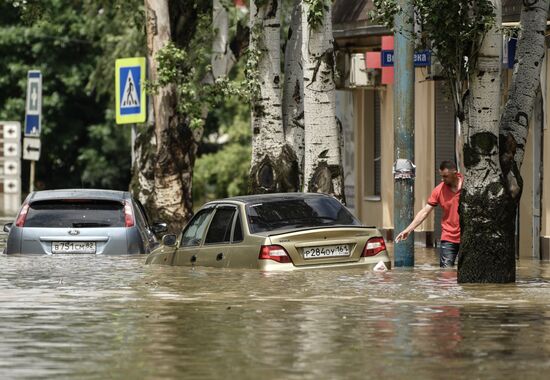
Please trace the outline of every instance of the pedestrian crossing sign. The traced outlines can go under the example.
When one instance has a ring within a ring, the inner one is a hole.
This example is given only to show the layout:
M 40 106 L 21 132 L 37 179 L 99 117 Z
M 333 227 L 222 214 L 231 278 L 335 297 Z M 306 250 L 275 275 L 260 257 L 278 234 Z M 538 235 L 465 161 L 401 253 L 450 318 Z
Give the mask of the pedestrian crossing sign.
M 146 99 L 144 82 L 145 78 L 146 62 L 144 57 L 117 59 L 115 65 L 116 108 L 116 124 L 141 123 L 146 122 Z

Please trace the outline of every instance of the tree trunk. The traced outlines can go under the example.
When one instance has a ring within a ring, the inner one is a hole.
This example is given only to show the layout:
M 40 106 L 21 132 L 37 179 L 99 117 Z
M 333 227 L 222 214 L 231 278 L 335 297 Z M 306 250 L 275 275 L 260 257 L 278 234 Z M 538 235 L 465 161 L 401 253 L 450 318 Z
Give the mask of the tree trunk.
M 345 203 L 342 157 L 340 146 L 341 132 L 338 128 L 335 111 L 334 53 L 330 5 L 325 8 L 322 24 L 315 28 L 311 28 L 308 22 L 309 4 L 302 0 L 302 53 L 304 77 L 304 123 L 305 127 L 304 138 L 305 143 L 304 164 L 304 192 L 321 192 L 331 194 Z
M 135 155 L 132 165 L 132 177 L 130 187 L 133 196 L 140 201 L 147 210 L 151 217 L 157 217 L 151 212 L 154 208 L 154 172 L 153 167 L 156 155 L 156 139 L 154 135 L 154 122 L 148 121 L 145 126 L 138 128 L 138 132 L 133 147 Z M 149 110 L 153 107 L 149 104 Z M 149 115 L 152 111 L 148 110 Z
M 283 102 L 283 123 L 286 141 L 293 151 L 296 157 L 299 174 L 299 188 L 301 189 L 303 185 L 304 149 L 304 115 L 303 92 L 303 76 L 301 51 L 302 47 L 302 12 L 300 4 L 301 0 L 294 0 L 290 26 L 289 28 L 285 51 Z
M 499 104 L 493 100 L 500 99 L 500 84 L 498 84 L 500 61 L 496 55 L 502 37 L 493 29 L 487 36 L 483 44 L 477 71 L 473 76 L 472 85 L 465 106 L 466 119 L 463 124 L 465 180 L 461 196 L 460 212 L 461 230 L 461 244 L 458 267 L 458 283 L 503 283 L 515 281 L 515 227 L 517 206 L 521 195 L 522 183 L 519 173 L 528 127 L 528 119 L 532 112 L 540 78 L 541 63 L 545 52 L 544 37 L 549 0 L 525 0 L 521 18 L 522 31 L 518 44 L 517 56 L 519 61 L 515 68 L 513 82 L 503 116 L 499 121 Z M 500 25 L 501 3 L 494 1 L 497 11 L 496 26 Z
M 512 82 L 507 102 L 505 106 L 500 128 L 501 158 L 504 174 L 507 179 L 508 190 L 513 194 L 516 181 L 514 177 L 519 176 L 519 170 L 522 164 L 528 132 L 529 122 L 540 86 L 540 75 L 543 61 L 546 50 L 545 40 L 546 22 L 548 14 L 549 0 L 524 0 L 521 16 L 521 28 L 519 36 Z
M 285 146 L 285 141 L 282 118 L 281 95 L 280 48 L 280 0 L 266 0 L 258 8 L 255 1 L 250 1 L 250 51 L 254 54 L 258 54 L 257 70 L 259 85 L 259 93 L 253 101 L 251 118 L 252 130 L 252 156 L 250 176 L 250 187 L 252 193 L 262 193 L 296 191 L 298 185 L 291 180 L 298 176 L 291 174 L 298 169 L 291 164 L 295 161 L 292 150 Z
M 230 70 L 236 62 L 235 56 L 229 47 L 229 18 L 227 9 L 222 4 L 220 0 L 213 0 L 213 23 L 215 35 L 213 43 L 212 60 L 212 75 L 214 79 L 224 76 L 227 76 Z
M 181 121 L 177 113 L 177 97 L 174 84 L 159 88 L 152 98 L 155 125 L 156 153 L 153 167 L 154 181 L 154 197 L 153 216 L 168 222 L 172 231 L 179 231 L 192 214 L 192 205 L 191 190 L 192 172 L 197 145 L 193 132 Z M 156 82 L 158 78 L 158 64 L 155 57 L 159 50 L 168 44 L 171 39 L 169 5 L 167 0 L 145 0 L 148 55 L 152 82 Z
M 461 245 L 458 266 L 458 282 L 507 282 L 514 281 L 515 276 L 513 255 L 511 263 L 505 252 L 513 250 L 514 234 L 510 236 L 508 231 L 501 231 L 512 214 L 507 208 L 500 208 L 507 200 L 500 178 L 501 172 L 498 155 L 498 133 L 500 112 L 502 36 L 500 30 L 502 6 L 499 0 L 493 1 L 495 8 L 495 26 L 485 36 L 479 52 L 478 64 L 470 79 L 470 88 L 464 102 L 465 118 L 462 123 L 464 143 L 463 147 L 464 161 L 464 180 L 460 203 Z

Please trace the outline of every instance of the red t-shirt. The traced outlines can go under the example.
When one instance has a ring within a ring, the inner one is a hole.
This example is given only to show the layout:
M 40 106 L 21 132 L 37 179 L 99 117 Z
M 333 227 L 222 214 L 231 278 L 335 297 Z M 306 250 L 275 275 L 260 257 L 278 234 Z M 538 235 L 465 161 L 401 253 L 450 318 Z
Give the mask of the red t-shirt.
M 442 231 L 441 236 L 441 240 L 443 240 L 455 243 L 460 243 L 460 229 L 458 209 L 460 193 L 460 188 L 456 193 L 451 190 L 451 187 L 442 182 L 434 188 L 428 200 L 428 204 L 434 207 L 438 205 L 442 207 L 443 213 L 441 221 Z M 462 176 L 459 172 L 458 175 L 462 181 Z

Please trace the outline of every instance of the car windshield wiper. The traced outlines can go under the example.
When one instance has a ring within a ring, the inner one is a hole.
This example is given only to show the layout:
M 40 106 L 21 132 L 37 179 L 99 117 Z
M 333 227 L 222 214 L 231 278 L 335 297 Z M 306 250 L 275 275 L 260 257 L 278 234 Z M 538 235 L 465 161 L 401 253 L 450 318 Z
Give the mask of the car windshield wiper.
M 79 222 L 77 223 L 72 223 L 72 226 L 75 228 L 94 227 L 109 227 L 112 225 L 107 223 L 91 222 Z

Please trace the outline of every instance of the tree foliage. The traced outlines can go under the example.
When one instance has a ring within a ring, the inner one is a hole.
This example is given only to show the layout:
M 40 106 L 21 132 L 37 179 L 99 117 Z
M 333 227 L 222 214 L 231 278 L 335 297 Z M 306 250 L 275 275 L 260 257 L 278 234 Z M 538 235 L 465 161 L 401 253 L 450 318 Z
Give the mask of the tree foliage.
M 484 35 L 494 24 L 494 10 L 490 0 L 412 0 L 415 10 L 415 19 L 408 21 L 418 23 L 420 35 L 409 36 L 425 48 L 430 48 L 443 68 L 445 76 L 449 79 L 455 104 L 457 108 L 457 115 L 460 119 L 464 115 L 461 100 L 465 90 L 464 86 L 476 65 L 478 53 Z M 374 21 L 382 24 L 393 30 L 395 15 L 402 10 L 398 4 L 397 0 L 374 0 L 375 7 L 370 16 Z
M 317 29 L 322 25 L 324 18 L 325 14 L 332 5 L 332 0 L 302 0 L 308 5 L 308 9 L 307 20 L 309 26 L 313 29 Z
M 113 0 L 72 2 L 68 0 L 53 0 L 37 1 L 23 1 L 1 2 L 0 7 L 0 80 L 0 119 L 23 121 L 25 110 L 26 76 L 28 70 L 35 69 L 41 70 L 43 77 L 42 155 L 37 167 L 37 187 L 51 188 L 88 186 L 126 189 L 129 181 L 130 155 L 129 128 L 115 125 L 114 116 L 114 58 L 143 55 L 145 37 L 142 25 L 142 1 L 127 1 Z
M 187 126 L 194 130 L 201 128 L 204 132 L 193 171 L 193 197 L 195 205 L 211 198 L 217 198 L 246 193 L 247 175 L 250 162 L 249 100 L 251 92 L 249 83 L 243 79 L 244 64 L 242 60 L 228 76 L 212 80 L 211 68 L 212 50 L 212 43 L 215 33 L 212 23 L 212 3 L 194 1 L 188 9 L 180 9 L 171 3 L 171 16 L 180 20 L 173 26 L 173 41 L 159 51 L 155 58 L 159 65 L 157 83 L 149 83 L 149 91 L 153 93 L 161 86 L 169 84 L 175 85 L 178 99 L 177 112 L 185 118 Z M 229 39 L 233 42 L 232 51 L 238 59 L 240 46 L 239 35 L 246 27 L 247 21 L 246 14 L 236 9 L 232 2 L 222 1 L 230 16 L 230 32 Z M 195 24 L 191 27 L 183 21 L 188 19 Z M 182 28 L 179 24 L 185 24 L 187 29 Z
M 211 6 L 199 6 L 194 2 L 194 26 L 190 32 L 185 34 L 186 38 L 176 31 L 174 37 L 174 42 L 169 44 L 160 51 L 156 58 L 159 65 L 159 78 L 158 83 L 150 83 L 149 90 L 153 93 L 160 85 L 173 84 L 177 85 L 178 103 L 178 111 L 189 119 L 191 128 L 203 127 L 205 110 L 210 110 L 220 106 L 231 96 L 237 96 L 247 101 L 251 93 L 249 84 L 243 81 L 234 81 L 224 77 L 218 79 L 210 83 L 208 80 L 211 69 L 212 45 L 215 31 L 212 25 L 212 11 Z M 242 24 L 246 22 L 244 15 L 235 10 L 235 5 L 224 2 L 224 6 L 228 8 L 232 21 L 229 38 L 234 38 Z

